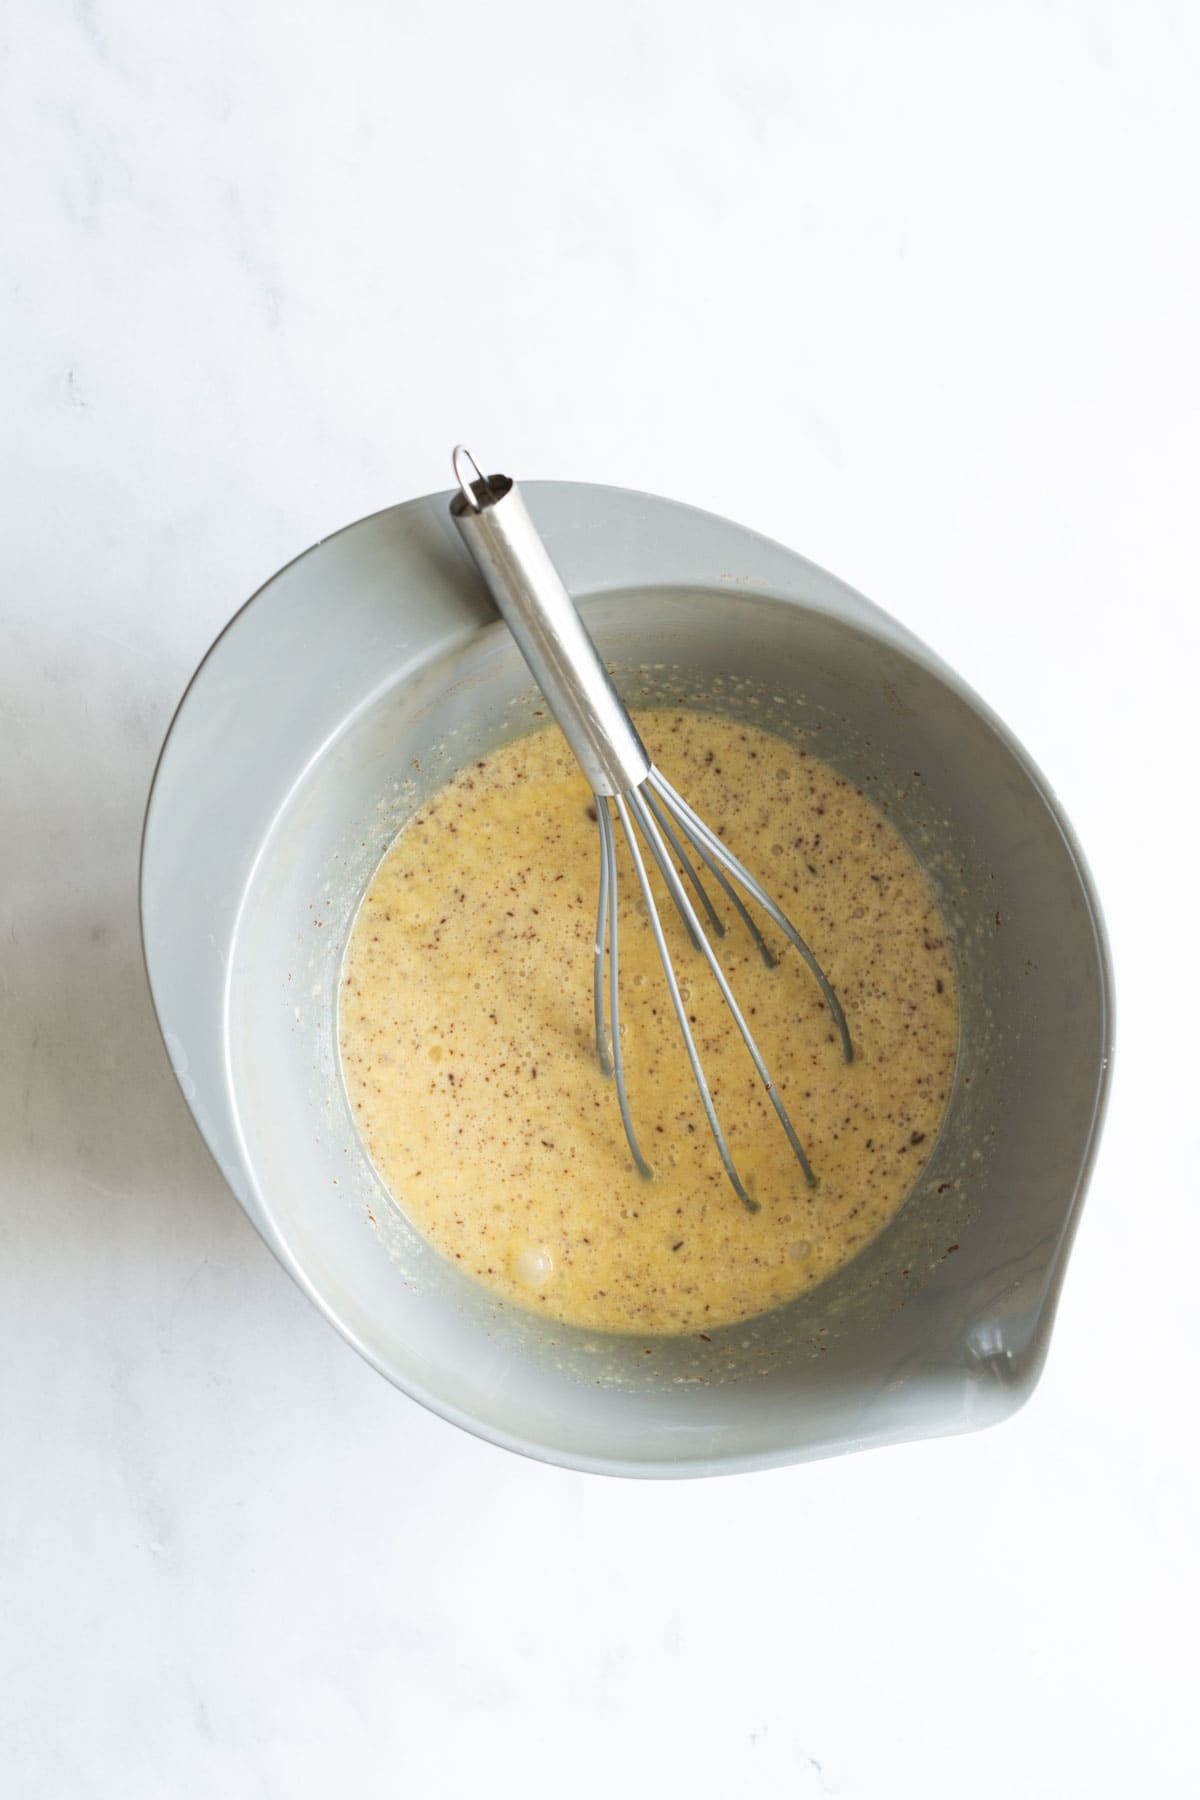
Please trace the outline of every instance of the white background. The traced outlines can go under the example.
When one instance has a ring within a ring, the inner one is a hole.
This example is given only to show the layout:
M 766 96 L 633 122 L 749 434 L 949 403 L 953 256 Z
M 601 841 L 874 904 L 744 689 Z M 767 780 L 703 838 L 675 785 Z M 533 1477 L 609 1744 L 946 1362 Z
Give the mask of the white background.
M 15 0 L 0 45 L 4 183 L 0 945 L 0 1791 L 14 1800 L 534 1795 L 865 1800 L 1183 1795 L 1200 1779 L 1193 1710 L 1198 1547 L 1195 798 L 1200 280 L 1200 12 L 1186 0 L 643 3 L 212 0 Z M 140 817 L 157 747 L 190 670 L 231 611 L 283 561 L 356 516 L 448 483 L 447 448 L 459 436 L 517 475 L 610 481 L 690 500 L 775 535 L 859 586 L 939 648 L 1025 739 L 1078 827 L 1108 913 L 1119 984 L 1115 1098 L 1043 1382 L 1028 1409 L 997 1432 L 764 1475 L 691 1484 L 621 1484 L 522 1463 L 422 1413 L 360 1362 L 286 1281 L 210 1168 L 159 1050 L 140 971 L 134 890 Z

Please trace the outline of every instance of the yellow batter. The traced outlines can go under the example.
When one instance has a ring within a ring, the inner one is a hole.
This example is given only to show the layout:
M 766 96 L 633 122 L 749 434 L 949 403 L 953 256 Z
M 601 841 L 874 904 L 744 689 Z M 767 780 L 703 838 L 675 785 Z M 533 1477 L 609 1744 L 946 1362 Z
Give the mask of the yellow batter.
M 663 893 L 661 911 L 706 1071 L 737 1167 L 762 1209 L 750 1215 L 728 1184 L 701 1109 L 626 852 L 619 850 L 622 1041 L 635 1123 L 655 1179 L 636 1174 L 621 1127 L 614 1085 L 600 1074 L 593 1043 L 591 988 L 599 849 L 589 790 L 557 730 L 520 740 L 457 775 L 402 830 L 374 876 L 347 947 L 340 1012 L 342 1060 L 353 1111 L 380 1176 L 415 1226 L 448 1257 L 507 1300 L 580 1326 L 643 1333 L 700 1333 L 778 1307 L 855 1255 L 896 1212 L 933 1147 L 952 1081 L 958 1036 L 954 962 L 944 923 L 919 866 L 882 813 L 825 764 L 762 731 L 697 712 L 659 712 L 636 719 L 653 759 L 787 911 L 820 960 L 845 1008 L 856 1055 L 848 1066 L 814 980 L 780 934 L 760 919 L 780 965 L 769 971 L 714 885 L 710 890 L 728 929 L 717 949 L 819 1179 L 809 1190 L 712 980 Z

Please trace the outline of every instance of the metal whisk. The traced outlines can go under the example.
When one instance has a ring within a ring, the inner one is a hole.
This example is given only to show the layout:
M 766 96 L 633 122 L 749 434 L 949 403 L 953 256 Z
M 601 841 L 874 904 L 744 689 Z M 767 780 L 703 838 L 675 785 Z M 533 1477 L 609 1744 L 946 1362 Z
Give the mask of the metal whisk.
M 459 491 L 452 499 L 450 511 L 528 665 L 591 786 L 599 825 L 600 875 L 594 966 L 594 1014 L 598 1053 L 604 1073 L 614 1077 L 623 1126 L 635 1164 L 645 1178 L 653 1173 L 637 1141 L 627 1094 L 621 1046 L 615 812 L 626 841 L 703 1108 L 731 1185 L 749 1211 L 758 1211 L 734 1164 L 700 1059 L 652 890 L 643 845 L 657 868 L 695 946 L 710 969 L 810 1187 L 816 1184 L 811 1164 L 674 863 L 682 869 L 715 936 L 724 936 L 723 924 L 694 864 L 699 860 L 748 930 L 768 967 L 776 961 L 734 883 L 756 904 L 797 950 L 814 976 L 839 1032 L 845 1061 L 852 1061 L 852 1044 L 842 1006 L 811 950 L 779 906 L 652 763 L 581 618 L 527 512 L 515 483 L 505 475 L 485 476 L 462 445 L 452 455 Z

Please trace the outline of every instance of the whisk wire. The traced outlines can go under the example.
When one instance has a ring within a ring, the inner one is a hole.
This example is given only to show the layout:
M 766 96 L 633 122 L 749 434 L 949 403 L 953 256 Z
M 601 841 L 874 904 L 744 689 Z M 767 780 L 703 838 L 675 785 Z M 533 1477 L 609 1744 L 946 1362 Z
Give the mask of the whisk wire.
M 640 1149 L 632 1121 L 625 1080 L 619 1016 L 619 963 L 617 873 L 613 825 L 606 798 L 596 796 L 596 804 L 602 847 L 602 876 L 607 886 L 606 910 L 608 930 L 609 1019 L 610 1027 L 611 1067 L 616 1083 L 618 1101 L 623 1127 L 632 1156 L 640 1174 L 649 1180 L 653 1172 Z M 598 1042 L 603 1043 L 603 1019 L 601 1015 Z
M 727 1175 L 739 1199 L 750 1212 L 758 1212 L 759 1205 L 749 1194 L 741 1180 L 728 1147 L 697 1049 L 651 888 L 648 874 L 630 815 L 631 808 L 638 807 L 644 820 L 649 817 L 635 789 L 627 796 L 615 795 L 614 800 L 624 831 L 673 1006 L 707 1120 Z M 693 930 L 704 940 L 692 913 Z M 685 908 L 691 908 L 680 886 Z
M 762 1054 L 737 1001 L 727 976 L 707 939 L 702 937 L 700 948 L 748 1052 L 810 1187 L 817 1185 L 811 1166 Z M 630 808 L 649 846 L 673 900 L 687 923 L 699 929 L 691 903 L 667 854 L 660 835 L 641 794 L 635 791 L 630 797 Z
M 705 910 L 715 934 L 719 937 L 725 937 L 725 928 L 713 904 L 666 813 L 652 794 L 647 792 L 644 796 L 660 829 L 666 837 L 676 857 L 690 881 Z M 697 941 L 695 947 L 700 948 Z
M 749 932 L 766 967 L 776 967 L 777 959 L 771 951 L 750 912 L 716 860 L 702 844 L 693 843 L 689 836 L 689 843 L 717 882 Z M 647 802 L 661 827 L 667 827 L 667 815 L 648 782 L 644 790 Z M 668 838 L 680 859 L 689 866 L 679 847 L 679 839 L 668 830 Z M 686 837 L 686 826 L 681 820 L 680 829 Z
M 612 833 L 610 820 L 607 834 L 602 822 L 599 827 L 600 845 L 600 873 L 594 955 L 593 988 L 595 1041 L 602 1073 L 607 1077 L 613 1076 L 613 1067 L 605 1021 L 604 987 L 609 891 L 609 872 L 612 859 Z M 598 821 L 606 810 L 603 801 L 597 801 L 596 808 Z
M 840 1035 L 844 1060 L 848 1063 L 853 1060 L 853 1047 L 844 1012 L 835 992 L 811 949 L 783 911 L 754 877 L 676 791 L 656 767 L 651 768 L 646 785 L 668 805 L 699 852 L 702 845 L 762 908 L 798 951 L 816 980 Z

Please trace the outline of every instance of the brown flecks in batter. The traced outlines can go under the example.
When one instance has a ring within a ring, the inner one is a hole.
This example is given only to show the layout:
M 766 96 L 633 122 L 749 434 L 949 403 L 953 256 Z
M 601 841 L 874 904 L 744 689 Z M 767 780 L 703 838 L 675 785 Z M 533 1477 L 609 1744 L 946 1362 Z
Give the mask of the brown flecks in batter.
M 898 1209 L 933 1148 L 951 1082 L 957 1046 L 957 993 L 946 927 L 919 865 L 875 806 L 827 765 L 762 731 L 697 712 L 650 712 L 636 722 L 665 774 L 773 891 L 821 961 L 847 1012 L 856 1058 L 846 1066 L 816 985 L 795 952 L 761 919 L 779 966 L 769 971 L 714 884 L 710 891 L 728 930 L 716 947 L 819 1178 L 809 1191 L 712 980 L 659 888 L 664 926 L 730 1149 L 762 1211 L 749 1215 L 728 1186 L 698 1100 L 626 851 L 620 849 L 621 1036 L 635 1121 L 656 1179 L 639 1179 L 624 1142 L 612 1083 L 601 1077 L 592 1040 L 591 989 L 598 846 L 592 799 L 561 736 L 546 730 L 497 752 L 451 780 L 404 828 L 375 874 L 347 948 L 340 1025 L 343 1064 L 354 1113 L 380 1175 L 410 1219 L 441 1251 L 502 1297 L 571 1324 L 644 1333 L 687 1333 L 747 1319 L 796 1297 L 860 1251 Z

